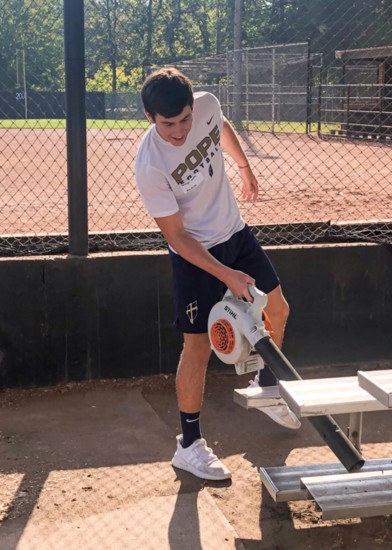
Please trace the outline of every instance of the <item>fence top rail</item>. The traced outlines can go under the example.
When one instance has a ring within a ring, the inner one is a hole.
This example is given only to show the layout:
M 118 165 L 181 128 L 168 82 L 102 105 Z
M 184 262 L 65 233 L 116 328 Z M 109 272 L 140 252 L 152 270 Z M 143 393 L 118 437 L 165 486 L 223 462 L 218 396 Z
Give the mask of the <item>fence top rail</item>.
M 335 57 L 338 59 L 348 59 L 346 60 L 355 59 L 379 59 L 392 58 L 392 46 L 382 46 L 384 47 L 365 48 L 361 49 L 341 50 L 335 50 Z
M 326 83 L 321 85 L 323 85 L 323 87 L 331 87 L 352 88 L 370 88 L 368 87 L 380 88 L 384 89 L 385 88 L 392 88 L 392 83 L 385 84 L 373 83 L 345 83 L 347 84 L 334 83 L 330 84 Z
M 299 42 L 297 43 L 291 43 L 275 44 L 271 45 L 254 47 L 250 48 L 243 48 L 231 50 L 228 50 L 229 53 L 234 52 L 248 51 L 263 50 L 271 50 L 275 48 L 290 48 L 294 46 L 308 46 L 308 42 Z

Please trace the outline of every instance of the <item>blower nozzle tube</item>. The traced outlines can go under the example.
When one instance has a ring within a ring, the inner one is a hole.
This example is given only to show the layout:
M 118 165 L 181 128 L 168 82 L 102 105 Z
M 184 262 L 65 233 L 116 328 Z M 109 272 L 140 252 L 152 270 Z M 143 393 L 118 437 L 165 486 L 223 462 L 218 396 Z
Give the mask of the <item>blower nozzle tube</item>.
M 332 417 L 328 415 L 321 416 L 309 417 L 309 421 L 331 449 L 347 470 L 349 472 L 355 472 L 360 470 L 366 461 L 351 442 L 341 430 Z M 284 380 L 288 381 L 297 380 L 301 380 L 301 378 L 294 368 L 272 340 L 270 336 L 265 336 L 258 341 L 255 345 L 256 350 L 269 367 L 278 380 Z

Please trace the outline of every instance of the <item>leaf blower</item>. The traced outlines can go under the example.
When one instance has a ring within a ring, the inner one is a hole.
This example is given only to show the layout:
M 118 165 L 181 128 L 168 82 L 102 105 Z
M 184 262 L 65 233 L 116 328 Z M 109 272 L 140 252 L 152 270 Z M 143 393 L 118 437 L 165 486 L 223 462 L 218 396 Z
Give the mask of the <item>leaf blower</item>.
M 208 333 L 212 349 L 221 361 L 227 364 L 235 365 L 238 375 L 253 369 L 255 364 L 251 359 L 257 351 L 259 359 L 257 368 L 264 368 L 264 361 L 278 380 L 301 380 L 300 376 L 272 339 L 270 333 L 266 328 L 263 318 L 263 312 L 268 300 L 266 295 L 254 286 L 250 286 L 249 291 L 253 299 L 252 303 L 236 297 L 228 290 L 223 299 L 214 306 L 210 313 L 208 323 Z M 330 415 L 308 417 L 310 422 L 344 466 L 350 472 L 355 472 L 360 470 L 366 461 Z

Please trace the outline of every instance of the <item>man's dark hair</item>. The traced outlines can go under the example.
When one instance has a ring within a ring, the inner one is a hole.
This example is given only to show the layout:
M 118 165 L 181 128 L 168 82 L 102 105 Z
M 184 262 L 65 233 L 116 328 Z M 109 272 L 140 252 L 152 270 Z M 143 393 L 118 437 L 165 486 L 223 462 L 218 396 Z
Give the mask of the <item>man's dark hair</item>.
M 177 69 L 173 67 L 169 67 L 156 70 L 148 76 L 143 85 L 141 91 L 141 95 L 145 111 L 155 120 L 155 116 L 158 114 L 166 118 L 174 117 L 180 114 L 187 105 L 193 107 L 193 91 L 191 81 Z

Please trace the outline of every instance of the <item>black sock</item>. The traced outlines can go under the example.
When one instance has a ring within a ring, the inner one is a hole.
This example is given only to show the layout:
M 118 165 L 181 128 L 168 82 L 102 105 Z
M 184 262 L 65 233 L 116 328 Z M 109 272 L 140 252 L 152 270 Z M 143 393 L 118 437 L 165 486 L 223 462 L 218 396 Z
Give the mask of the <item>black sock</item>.
M 270 386 L 274 386 L 278 384 L 278 380 L 277 379 L 272 372 L 270 368 L 266 365 L 265 366 L 265 367 L 258 372 L 259 382 L 259 386 L 264 387 Z
M 194 413 L 187 413 L 180 411 L 180 415 L 182 430 L 183 439 L 182 440 L 182 447 L 185 448 L 189 447 L 196 440 L 201 438 L 200 423 L 200 412 Z

